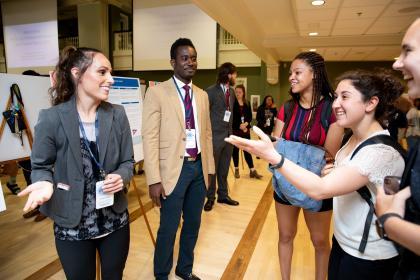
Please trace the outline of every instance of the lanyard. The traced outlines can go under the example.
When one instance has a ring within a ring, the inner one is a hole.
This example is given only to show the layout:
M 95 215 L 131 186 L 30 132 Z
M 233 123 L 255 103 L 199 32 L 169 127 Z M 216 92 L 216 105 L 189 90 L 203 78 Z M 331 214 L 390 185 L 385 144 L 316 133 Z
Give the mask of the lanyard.
M 90 154 L 91 158 L 92 158 L 99 169 L 101 178 L 101 180 L 104 180 L 105 178 L 105 172 L 102 165 L 100 163 L 95 157 L 92 152 L 90 148 L 90 146 L 81 120 L 79 115 L 78 113 L 79 127 L 83 137 L 84 142 Z M 95 139 L 98 150 L 99 151 L 99 144 L 98 146 L 99 138 L 99 130 L 98 113 L 96 113 L 95 122 Z M 98 154 L 99 157 L 99 152 Z
M 185 97 L 183 97 L 177 83 L 176 82 L 174 77 L 172 77 L 173 80 L 180 97 L 181 97 L 182 102 L 183 100 L 185 114 L 185 118 L 187 119 L 191 116 L 189 114 L 187 117 L 187 112 L 185 106 Z M 191 86 L 191 106 L 194 106 L 192 105 L 193 103 L 193 90 Z M 189 111 L 192 112 L 192 111 L 193 110 Z

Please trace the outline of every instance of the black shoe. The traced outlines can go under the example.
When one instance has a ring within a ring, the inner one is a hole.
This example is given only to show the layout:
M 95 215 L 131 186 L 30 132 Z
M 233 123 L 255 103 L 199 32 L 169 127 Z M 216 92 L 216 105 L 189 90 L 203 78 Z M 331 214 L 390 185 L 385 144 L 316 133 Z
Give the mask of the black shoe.
M 217 201 L 218 203 L 222 203 L 227 204 L 232 206 L 236 206 L 239 205 L 239 202 L 232 199 L 228 196 L 224 197 L 226 198 L 219 199 L 218 197 Z
M 214 205 L 214 200 L 208 199 L 207 200 L 207 201 L 204 206 L 204 211 L 211 211 Z
M 21 190 L 17 184 L 11 184 L 8 182 L 7 181 L 6 185 L 8 189 L 13 193 L 11 194 L 17 195 L 20 191 Z
M 39 213 L 40 215 L 39 207 L 39 206 L 27 212 L 22 215 L 23 217 L 23 218 L 27 219 L 38 215 Z
M 186 280 L 199 280 L 201 279 L 192 273 L 184 274 L 177 271 L 175 271 L 175 275 L 181 279 Z

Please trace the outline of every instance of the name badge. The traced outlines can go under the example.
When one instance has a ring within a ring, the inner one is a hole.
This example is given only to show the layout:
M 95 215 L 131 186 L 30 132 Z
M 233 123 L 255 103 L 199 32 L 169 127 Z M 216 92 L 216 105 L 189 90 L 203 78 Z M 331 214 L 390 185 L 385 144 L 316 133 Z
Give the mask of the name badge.
M 223 120 L 226 122 L 229 122 L 231 114 L 231 112 L 227 110 L 226 109 Z
M 104 181 L 98 181 L 96 184 L 96 209 L 99 209 L 110 206 L 114 204 L 114 194 L 112 194 L 104 193 L 103 190 Z
M 186 149 L 191 149 L 196 148 L 196 130 L 194 129 L 187 129 L 186 132 Z
M 70 190 L 70 186 L 66 184 L 60 183 L 58 183 L 57 186 L 58 189 L 62 189 L 63 190 L 68 191 Z

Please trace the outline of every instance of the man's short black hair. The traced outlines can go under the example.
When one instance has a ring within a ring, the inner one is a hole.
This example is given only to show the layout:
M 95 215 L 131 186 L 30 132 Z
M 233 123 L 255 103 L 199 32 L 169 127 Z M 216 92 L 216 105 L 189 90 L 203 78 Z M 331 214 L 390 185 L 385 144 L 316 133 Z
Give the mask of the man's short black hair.
M 176 54 L 178 47 L 183 46 L 187 46 L 192 47 L 195 51 L 195 48 L 191 40 L 187 38 L 178 38 L 172 45 L 170 51 L 170 55 L 171 59 L 175 59 L 176 58 Z

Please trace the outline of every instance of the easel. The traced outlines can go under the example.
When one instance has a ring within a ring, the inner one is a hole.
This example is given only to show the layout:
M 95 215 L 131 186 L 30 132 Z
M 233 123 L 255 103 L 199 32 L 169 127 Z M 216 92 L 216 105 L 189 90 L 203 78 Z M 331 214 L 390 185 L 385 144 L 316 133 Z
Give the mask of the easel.
M 25 129 L 28 139 L 29 144 L 31 149 L 32 149 L 33 138 L 32 133 L 30 129 L 29 123 L 27 120 L 26 114 L 22 105 L 23 104 L 19 104 L 20 110 L 21 111 L 23 120 L 26 127 L 26 129 Z M 3 115 L 2 121 L 0 127 L 0 139 L 3 134 L 6 123 L 6 120 L 4 116 Z M 9 109 L 12 104 L 12 100 L 10 95 L 7 104 L 5 110 L 9 110 Z
M 130 185 L 132 185 L 134 189 L 139 203 L 140 209 L 145 221 L 151 240 L 155 248 L 156 242 L 151 229 L 150 224 L 147 217 L 146 212 L 144 209 L 144 206 L 141 200 L 141 197 L 138 189 L 137 188 L 134 177 L 136 175 L 134 175 L 131 180 Z M 101 270 L 100 265 L 100 258 L 98 253 L 97 251 L 96 258 L 96 279 L 99 280 L 101 279 L 101 273 L 100 275 Z M 139 162 L 138 162 L 134 164 L 134 170 L 136 166 L 140 164 Z

